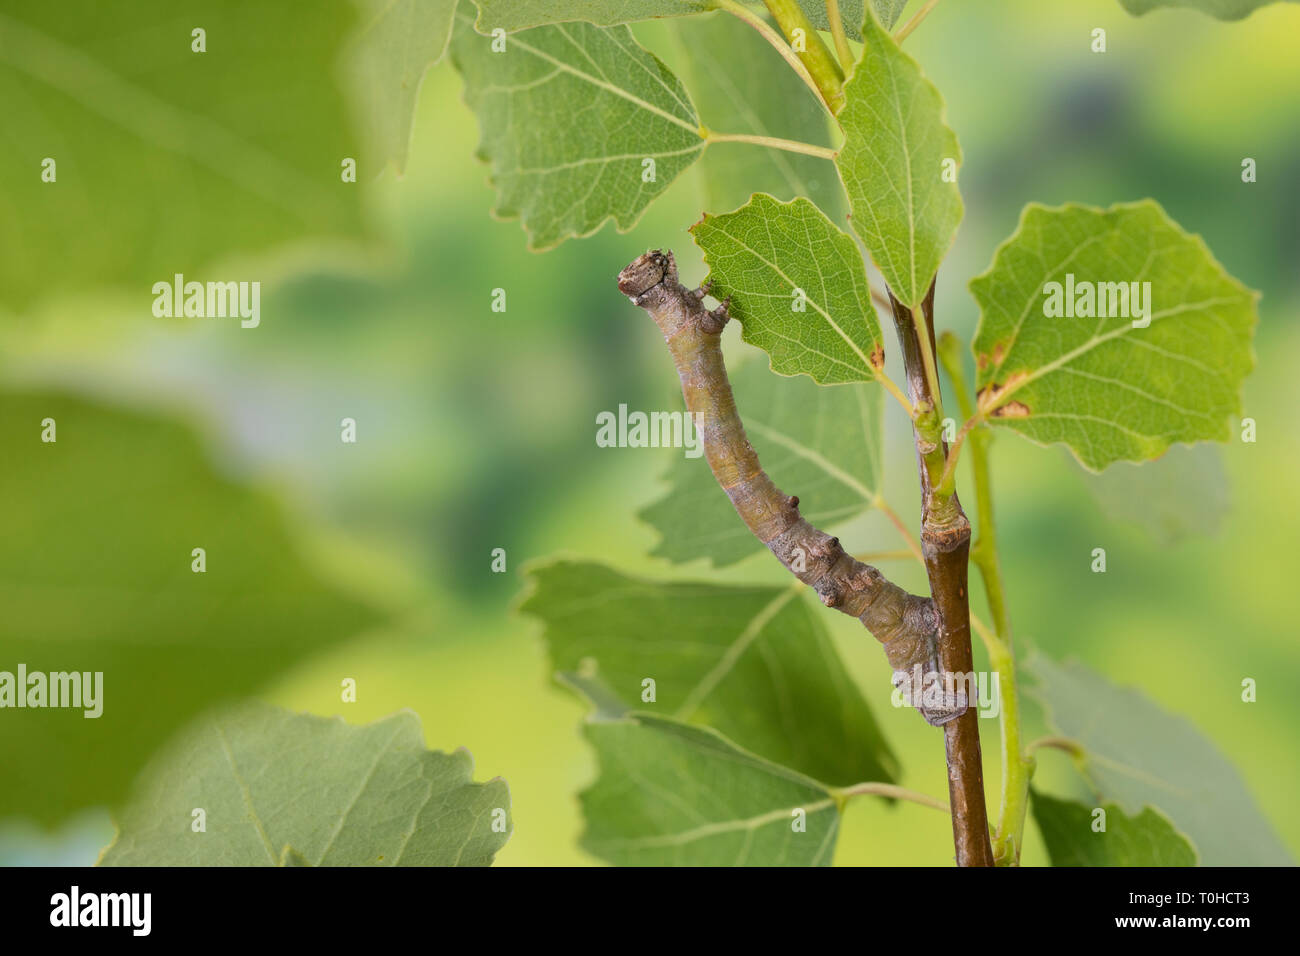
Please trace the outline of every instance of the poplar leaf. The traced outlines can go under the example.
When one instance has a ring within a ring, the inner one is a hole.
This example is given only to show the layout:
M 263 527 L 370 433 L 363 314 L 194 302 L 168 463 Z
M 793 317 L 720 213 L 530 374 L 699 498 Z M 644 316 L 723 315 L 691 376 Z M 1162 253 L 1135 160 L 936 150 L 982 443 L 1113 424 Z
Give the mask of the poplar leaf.
M 815 96 L 755 29 L 726 13 L 667 21 L 660 26 L 670 41 L 663 46 L 679 69 L 679 74 L 690 90 L 705 127 L 717 131 L 775 137 L 831 147 L 830 121 Z M 746 143 L 712 142 L 696 168 L 703 184 L 703 208 L 730 209 L 745 203 L 754 192 L 766 192 L 783 200 L 803 195 L 826 210 L 837 210 L 844 199 L 833 165 L 824 159 Z M 644 43 L 652 34 L 648 25 L 637 30 Z
M 815 526 L 825 529 L 844 523 L 871 507 L 880 484 L 882 452 L 882 391 L 863 385 L 821 387 L 804 377 L 785 378 L 771 373 L 764 362 L 748 360 L 731 371 L 730 377 L 738 407 L 743 410 L 746 433 L 777 487 L 800 498 L 801 513 Z M 690 459 L 678 451 L 665 476 L 669 489 L 664 496 L 641 511 L 639 516 L 657 529 L 663 537 L 651 554 L 679 563 L 707 557 L 717 566 L 727 566 L 766 549 L 735 512 L 703 458 Z
M 1097 471 L 1116 461 L 1153 459 L 1175 443 L 1229 438 L 1229 416 L 1240 411 L 1240 385 L 1255 363 L 1250 343 L 1257 320 L 1257 295 L 1225 272 L 1199 237 L 1185 232 L 1152 200 L 1101 209 L 1075 204 L 1055 208 L 1027 205 L 1016 232 L 999 247 L 989 270 L 969 283 L 981 311 L 974 343 L 980 404 L 994 424 L 1009 426 L 1039 444 L 1065 443 L 1085 467 Z
M 859 27 L 867 16 L 863 0 L 840 0 L 839 5 L 843 26 L 848 37 L 854 40 L 862 40 L 862 32 Z M 897 23 L 909 0 L 871 0 L 871 7 L 880 23 L 887 29 L 892 29 Z M 812 25 L 819 30 L 829 30 L 830 26 L 825 7 L 825 0 L 799 0 L 799 3 Z
M 1056 799 L 1031 789 L 1032 809 L 1053 866 L 1101 866 L 1188 867 L 1197 865 L 1196 851 L 1186 838 L 1161 814 L 1148 805 L 1137 815 L 1126 814 L 1118 804 L 1110 803 L 1097 809 L 1075 801 Z M 1094 830 L 1096 809 L 1105 811 L 1105 831 Z
M 848 676 L 820 619 L 793 588 L 652 581 L 630 577 L 593 562 L 559 561 L 530 571 L 534 591 L 520 609 L 542 620 L 553 670 L 582 674 L 628 708 L 652 709 L 680 720 L 714 728 L 760 756 L 831 783 L 846 785 L 864 780 L 893 781 L 899 768 L 858 688 Z M 654 703 L 643 700 L 646 678 L 654 681 Z M 579 687 L 588 698 L 598 696 Z
M 851 222 L 895 296 L 906 306 L 915 307 L 921 302 L 953 240 L 964 209 L 955 178 L 962 157 L 955 134 L 944 123 L 944 103 L 937 89 L 925 78 L 917 62 L 903 52 L 884 28 L 870 16 L 864 25 L 865 43 L 862 56 L 844 87 L 845 104 L 838 117 L 845 139 L 836 162 L 851 205 Z M 949 172 L 953 181 L 944 181 Z
M 508 32 L 544 25 L 573 21 L 584 21 L 601 26 L 610 26 L 655 18 L 681 16 L 707 12 L 716 6 L 711 0 L 476 0 L 479 10 L 475 28 L 483 34 L 500 27 Z
M 497 27 L 509 32 L 547 24 L 570 21 L 582 21 L 607 26 L 657 18 L 688 16 L 716 9 L 715 0 L 476 0 L 480 12 L 474 27 L 484 34 Z M 853 39 L 862 38 L 858 26 L 863 20 L 864 11 L 863 0 L 840 0 L 841 15 L 846 34 Z M 908 0 L 872 0 L 872 5 L 886 27 L 893 27 Z M 830 29 L 823 0 L 798 0 L 813 27 L 822 30 Z
M 730 315 L 742 324 L 744 340 L 769 352 L 772 370 L 784 375 L 807 374 L 821 385 L 872 381 L 884 367 L 884 347 L 861 254 L 854 241 L 805 198 L 783 203 L 761 192 L 736 211 L 718 216 L 707 215 L 690 230 L 710 269 L 711 293 L 718 298 L 730 298 Z
M 215 704 L 254 693 L 315 653 L 334 648 L 378 623 L 378 615 L 314 569 L 277 502 L 223 474 L 188 427 L 171 420 L 103 406 L 58 392 L 0 390 L 0 442 L 6 454 L 0 473 L 0 499 L 14 504 L 0 510 L 0 671 L 12 673 L 20 663 L 33 673 L 102 674 L 99 717 L 85 718 L 84 707 L 0 709 L 0 766 L 27 769 L 6 775 L 0 794 L 0 816 L 21 814 L 52 826 L 85 807 L 119 804 L 147 758 L 178 728 Z M 54 443 L 41 441 L 45 419 L 52 420 Z
M 1158 8 L 1170 7 L 1195 9 L 1221 20 L 1240 20 L 1261 7 L 1270 4 L 1276 0 L 1120 0 L 1121 4 L 1128 13 L 1139 16 Z M 1298 0 L 1286 0 L 1286 2 L 1298 2 Z
M 367 147 L 361 158 L 362 170 L 372 175 L 389 162 L 400 172 L 405 168 L 416 101 L 424 73 L 444 56 L 450 37 L 457 0 L 354 0 L 361 15 L 348 58 L 348 75 Z
M 355 154 L 354 133 L 342 91 L 332 78 L 356 16 L 349 0 L 321 0 L 305 16 L 300 5 L 281 0 L 252 3 L 197 2 L 179 12 L 173 0 L 137 0 L 124 4 L 69 0 L 57 3 L 8 3 L 0 17 L 0 103 L 4 103 L 6 147 L 0 151 L 0 181 L 4 181 L 5 213 L 0 218 L 0 302 L 17 312 L 53 290 L 66 294 L 118 285 L 138 293 L 141 314 L 148 315 L 150 286 L 177 273 L 193 274 L 225 257 L 257 253 L 311 237 L 352 238 L 363 235 L 358 190 L 341 182 L 341 160 Z M 194 52 L 191 29 L 206 29 L 205 52 Z M 42 180 L 49 160 L 54 181 Z
M 1119 687 L 1078 663 L 1058 664 L 1038 653 L 1024 665 L 1038 685 L 1031 692 L 1044 707 L 1053 732 L 1070 739 L 1083 748 L 1082 772 L 1102 800 L 1119 805 L 1125 814 L 1136 816 L 1148 805 L 1157 808 L 1195 845 L 1204 866 L 1260 865 L 1293 865 L 1291 858 L 1245 786 L 1237 771 L 1218 749 L 1186 719 L 1168 713 L 1137 691 Z
M 587 825 L 580 845 L 598 857 L 618 865 L 685 866 L 817 866 L 831 863 L 839 826 L 839 804 L 830 790 L 816 781 L 743 750 L 713 730 L 643 713 L 632 713 L 620 718 L 589 721 L 584 734 L 595 749 L 600 772 L 596 782 L 579 796 Z
M 473 760 L 464 747 L 450 754 L 425 749 L 420 720 L 407 710 L 362 727 L 345 724 L 342 719 L 291 713 L 260 703 L 249 703 L 195 722 L 151 762 L 119 820 L 117 837 L 100 858 L 104 866 L 487 866 L 511 835 L 510 798 L 505 781 L 472 782 Z M 193 808 L 203 809 L 205 832 L 193 832 Z
M 478 115 L 481 133 L 478 157 L 489 164 L 498 199 L 494 212 L 501 218 L 520 218 L 533 250 L 549 249 L 567 238 L 591 235 L 611 217 L 620 231 L 630 230 L 647 206 L 704 150 L 697 113 L 681 83 L 659 60 L 638 45 L 627 26 L 605 28 L 579 23 L 544 26 L 506 37 L 504 52 L 492 52 L 492 39 L 473 32 L 468 15 L 458 12 L 451 48 L 453 61 L 465 80 L 465 101 Z

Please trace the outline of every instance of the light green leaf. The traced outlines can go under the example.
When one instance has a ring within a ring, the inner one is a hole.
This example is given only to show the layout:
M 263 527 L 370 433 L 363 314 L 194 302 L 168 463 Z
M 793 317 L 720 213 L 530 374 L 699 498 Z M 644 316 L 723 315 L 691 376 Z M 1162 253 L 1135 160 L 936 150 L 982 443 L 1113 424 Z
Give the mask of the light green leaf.
M 535 590 L 520 609 L 543 620 L 553 669 L 595 679 L 624 704 L 714 728 L 763 757 L 834 784 L 894 780 L 899 768 L 858 689 L 847 675 L 820 620 L 793 588 L 750 587 L 694 583 L 664 583 L 632 578 L 595 563 L 560 561 L 531 570 Z M 655 681 L 655 703 L 642 702 L 645 679 Z
M 1244 18 L 1260 7 L 1270 4 L 1276 0 L 1119 0 L 1127 12 L 1139 16 L 1158 8 L 1167 7 L 1192 8 L 1222 20 L 1236 20 Z M 1286 0 L 1286 2 L 1300 2 L 1300 0 Z
M 600 774 L 594 785 L 580 795 L 587 824 L 581 846 L 600 858 L 618 865 L 686 865 L 813 866 L 830 864 L 839 827 L 839 810 L 835 796 L 820 783 L 742 750 L 715 731 L 636 712 L 620 719 L 588 722 L 584 734 L 596 750 Z M 802 811 L 803 830 L 797 830 L 798 811 Z
M 349 87 L 356 103 L 366 147 L 359 161 L 364 174 L 376 175 L 385 164 L 392 163 L 399 172 L 405 168 L 411 134 L 412 121 L 420 86 L 427 69 L 441 60 L 450 39 L 456 0 L 354 0 L 360 12 L 360 21 L 347 60 Z
M 610 26 L 655 18 L 681 16 L 707 12 L 716 6 L 711 0 L 475 0 L 480 10 L 474 27 L 481 33 L 489 33 L 494 29 L 500 28 L 510 32 L 542 25 L 573 21 L 583 21 L 602 26 Z
M 499 27 L 511 32 L 541 25 L 572 21 L 582 21 L 607 26 L 657 18 L 687 16 L 717 9 L 714 0 L 475 0 L 479 8 L 479 15 L 474 27 L 483 34 Z M 864 13 L 863 0 L 840 0 L 841 15 L 846 34 L 853 39 L 862 39 L 857 25 L 862 24 Z M 893 27 L 908 0 L 872 0 L 872 4 L 885 27 Z M 798 0 L 813 27 L 823 30 L 830 29 L 823 0 Z
M 1171 546 L 1190 534 L 1215 535 L 1229 507 L 1229 485 L 1220 448 L 1214 445 L 1200 444 L 1192 446 L 1175 445 L 1157 459 L 1141 464 L 1120 462 L 1100 473 L 1078 470 L 1106 516 L 1116 522 L 1140 528 L 1161 546 Z
M 1094 831 L 1094 808 L 1077 802 L 1057 799 L 1031 789 L 1033 811 L 1053 866 L 1132 866 L 1187 867 L 1197 865 L 1196 851 L 1186 838 L 1159 812 L 1148 806 L 1135 816 L 1128 815 L 1116 804 L 1105 804 L 1105 831 Z
M 5 148 L 0 151 L 0 180 L 5 183 L 5 208 L 0 220 L 0 302 L 18 312 L 43 295 L 122 285 L 137 293 L 147 316 L 152 284 L 180 273 L 196 279 L 258 279 L 254 276 L 212 276 L 201 271 L 226 256 L 258 252 L 309 237 L 352 237 L 362 234 L 358 191 L 340 180 L 341 163 L 356 147 L 342 93 L 332 78 L 356 14 L 349 0 L 321 0 L 306 17 L 299 5 L 285 1 L 202 4 L 202 16 L 179 16 L 173 0 L 148 0 L 108 5 L 95 0 L 71 0 L 59 3 L 8 4 L 0 17 L 0 102 L 5 103 Z M 206 29 L 206 53 L 192 52 L 191 28 Z M 54 159 L 55 182 L 41 180 L 45 158 Z
M 882 391 L 862 385 L 820 387 L 803 377 L 785 378 L 770 373 L 765 362 L 750 360 L 733 369 L 730 376 L 738 407 L 743 410 L 746 432 L 777 487 L 800 498 L 801 511 L 816 527 L 829 528 L 853 518 L 872 506 L 881 478 Z M 732 564 L 765 549 L 735 512 L 703 458 L 690 459 L 676 456 L 666 476 L 670 489 L 664 497 L 640 511 L 640 517 L 658 529 L 663 537 L 652 554 L 680 563 L 707 556 L 716 567 Z
M 838 117 L 845 139 L 836 162 L 851 205 L 852 223 L 895 296 L 906 306 L 915 307 L 921 302 L 953 240 L 964 209 L 955 178 L 962 157 L 955 134 L 944 124 L 944 105 L 938 90 L 925 78 L 919 66 L 873 18 L 864 25 L 866 39 L 862 57 L 844 88 L 845 104 Z
M 713 131 L 785 138 L 830 147 L 830 123 L 824 110 L 809 89 L 755 30 L 731 15 L 717 14 L 638 27 L 637 34 L 645 43 L 661 31 L 667 37 L 663 49 L 669 62 L 680 64 L 679 73 L 697 105 L 703 124 Z M 710 209 L 730 209 L 745 203 L 754 192 L 764 192 L 786 200 L 802 195 L 827 210 L 837 210 L 844 199 L 833 165 L 824 159 L 745 143 L 712 142 L 696 168 L 703 184 L 703 207 Z
M 1135 815 L 1148 805 L 1158 808 L 1194 844 L 1204 865 L 1292 865 L 1292 861 L 1269 822 L 1265 819 L 1237 772 L 1219 750 L 1185 719 L 1169 714 L 1136 691 L 1118 687 L 1078 663 L 1057 664 L 1037 653 L 1025 665 L 1038 684 L 1032 692 L 1043 704 L 1054 732 L 1073 740 L 1084 749 L 1083 772 L 1102 800 L 1118 804 L 1126 814 Z
M 1240 409 L 1240 385 L 1255 363 L 1250 344 L 1257 318 L 1256 295 L 1226 273 L 1199 237 L 1185 232 L 1152 200 L 1102 209 L 1074 204 L 1051 208 L 1031 203 L 1024 211 L 1017 231 L 999 247 L 990 270 L 969 283 L 982 312 L 974 341 L 981 407 L 991 411 L 991 421 L 1007 425 L 1039 444 L 1065 443 L 1085 466 L 1096 471 L 1116 461 L 1153 459 L 1175 443 L 1229 438 L 1229 416 Z M 1062 307 L 1080 305 L 1084 315 L 1053 315 L 1058 290 Z M 1145 303 L 1147 327 L 1134 327 L 1137 297 Z M 1136 299 L 1130 284 L 1140 283 Z
M 731 300 L 730 314 L 742 323 L 744 340 L 769 352 L 772 370 L 784 375 L 806 374 L 822 385 L 869 381 L 879 376 L 884 364 L 884 348 L 862 258 L 854 241 L 805 198 L 784 204 L 765 194 L 755 194 L 745 206 L 721 216 L 707 215 L 690 230 L 705 257 L 714 296 Z
M 310 655 L 354 637 L 376 622 L 376 614 L 327 583 L 308 565 L 277 504 L 220 474 L 188 428 L 159 418 L 102 407 L 61 393 L 0 390 L 0 446 L 6 450 L 0 480 L 0 531 L 0 671 L 102 673 L 100 717 L 86 719 L 83 708 L 1 710 L 0 766 L 27 769 L 7 775 L 0 791 L 0 816 L 25 815 L 51 826 L 84 807 L 119 804 L 135 774 L 171 733 L 214 703 L 253 693 Z M 57 442 L 41 442 L 46 417 L 55 420 Z M 193 572 L 194 548 L 205 548 L 206 571 Z
M 862 33 L 859 27 L 866 17 L 866 9 L 862 0 L 840 0 L 839 7 L 845 32 L 848 37 L 855 40 L 862 40 Z M 909 0 L 871 0 L 871 6 L 881 24 L 887 29 L 892 29 L 898 21 Z M 798 0 L 813 27 L 822 30 L 829 30 L 829 23 L 825 7 L 825 0 Z
M 473 760 L 463 747 L 450 754 L 426 750 L 419 719 L 408 710 L 359 728 L 335 718 L 290 713 L 257 702 L 199 719 L 149 765 L 120 819 L 118 836 L 100 857 L 103 866 L 487 866 L 511 835 L 510 795 L 500 777 L 485 784 L 472 782 Z M 204 809 L 206 832 L 192 831 L 194 807 Z
M 465 79 L 465 100 L 478 115 L 482 134 L 478 156 L 491 165 L 491 181 L 499 192 L 495 213 L 502 218 L 520 218 L 532 249 L 551 248 L 570 236 L 589 236 L 611 217 L 621 232 L 631 228 L 647 206 L 704 151 L 697 115 L 683 86 L 659 60 L 640 47 L 626 26 L 603 28 L 580 23 L 541 27 L 507 37 L 505 52 L 492 53 L 492 40 L 473 31 L 467 14 L 458 12 L 451 57 Z

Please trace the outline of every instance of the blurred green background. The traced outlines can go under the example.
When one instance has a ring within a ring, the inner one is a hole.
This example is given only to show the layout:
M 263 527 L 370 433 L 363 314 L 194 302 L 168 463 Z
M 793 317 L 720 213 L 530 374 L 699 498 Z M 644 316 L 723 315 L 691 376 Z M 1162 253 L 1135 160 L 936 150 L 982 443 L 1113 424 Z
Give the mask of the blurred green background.
M 221 467 L 281 499 L 312 562 L 393 621 L 316 657 L 261 691 L 269 702 L 364 723 L 407 706 L 421 716 L 431 748 L 469 747 L 481 779 L 501 774 L 511 786 L 515 831 L 500 865 L 584 864 L 576 793 L 594 778 L 593 758 L 575 732 L 584 708 L 550 682 L 537 622 L 515 615 L 525 562 L 561 553 L 597 558 L 625 571 L 681 580 L 716 572 L 646 558 L 656 536 L 634 513 L 662 492 L 659 477 L 677 451 L 597 448 L 594 416 L 607 408 L 680 408 L 675 378 L 656 328 L 615 291 L 617 270 L 646 247 L 674 247 L 689 282 L 704 269 L 685 230 L 705 211 L 701 184 L 710 156 L 674 184 L 631 233 L 602 232 L 542 255 L 528 253 L 519 223 L 493 221 L 485 168 L 473 158 L 478 133 L 449 61 L 425 77 L 406 174 L 363 186 L 385 252 L 376 259 L 306 258 L 263 291 L 262 326 L 254 334 L 152 318 L 109 297 L 4 324 L 0 348 L 7 380 L 58 384 L 107 403 L 130 401 L 193 421 Z M 962 142 L 965 219 L 938 283 L 940 321 L 969 341 L 977 315 L 965 281 L 985 269 L 1027 201 L 1109 203 L 1154 196 L 1185 229 L 1202 234 L 1229 272 L 1263 293 L 1255 372 L 1245 386 L 1245 413 L 1258 422 L 1258 442 L 1224 447 L 1228 514 L 1182 537 L 1154 536 L 1103 509 L 1069 455 L 1002 434 L 994 446 L 995 485 L 1013 628 L 1019 646 L 1079 660 L 1183 714 L 1230 756 L 1293 854 L 1300 854 L 1297 765 L 1300 713 L 1294 544 L 1300 532 L 1293 477 L 1300 468 L 1297 306 L 1300 292 L 1300 8 L 1280 3 L 1230 25 L 1184 10 L 1130 18 L 1114 0 L 949 0 L 906 43 L 947 99 L 948 121 Z M 889 670 L 882 653 L 854 622 L 828 612 L 825 621 L 903 763 L 902 785 L 936 795 L 945 791 L 941 733 L 888 704 Z M 837 864 L 940 864 L 952 858 L 948 822 L 925 808 L 860 799 L 849 808 Z M 113 831 L 102 809 L 49 834 L 25 819 L 0 820 L 0 863 L 91 862 Z M 887 497 L 910 521 L 918 509 L 913 458 L 903 421 L 887 409 Z M 895 549 L 898 539 L 879 515 L 868 515 L 841 534 L 855 550 Z M 1082 794 L 1063 754 L 1043 753 L 1037 783 L 1049 792 Z M 723 580 L 779 582 L 785 572 L 763 554 L 717 575 Z M 990 808 L 996 808 L 999 773 L 996 721 L 983 722 Z M 918 568 L 899 562 L 885 568 L 914 591 L 925 587 Z M 346 415 L 358 420 L 359 444 L 340 445 L 336 425 Z M 1023 863 L 1047 861 L 1031 819 Z M 658 24 L 636 31 L 674 65 Z M 358 703 L 339 704 L 339 680 L 357 678 Z M 490 573 L 490 551 L 506 548 L 510 573 Z M 1089 572 L 1092 548 L 1107 548 L 1108 574 Z M 1089 52 L 1092 28 L 1107 29 L 1109 53 Z M 1258 183 L 1240 182 L 1242 158 L 1257 159 Z M 1240 702 L 1244 677 L 1258 681 L 1258 703 Z M 491 312 L 491 291 L 507 288 L 508 311 Z M 729 329 L 730 354 L 752 351 Z M 1042 726 L 1031 703 L 1031 735 Z

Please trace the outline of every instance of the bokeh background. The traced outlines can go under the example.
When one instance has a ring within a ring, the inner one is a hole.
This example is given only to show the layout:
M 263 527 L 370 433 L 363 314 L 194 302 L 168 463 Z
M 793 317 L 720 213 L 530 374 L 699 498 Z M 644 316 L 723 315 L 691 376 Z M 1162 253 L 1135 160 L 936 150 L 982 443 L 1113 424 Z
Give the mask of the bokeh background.
M 0 368 L 8 381 L 52 383 L 108 405 L 127 401 L 193 423 L 220 468 L 283 502 L 308 560 L 382 612 L 385 623 L 306 661 L 259 692 L 272 703 L 363 722 L 411 707 L 433 748 L 469 747 L 480 779 L 501 774 L 511 785 L 515 831 L 499 865 L 586 864 L 576 794 L 594 778 L 594 760 L 576 732 L 584 708 L 550 681 L 538 622 L 516 615 L 526 562 L 565 552 L 649 576 L 690 580 L 716 571 L 646 558 L 657 537 L 634 513 L 663 492 L 659 477 L 677 451 L 597 448 L 594 416 L 605 409 L 681 407 L 674 376 L 656 329 L 614 289 L 618 268 L 649 246 L 675 247 L 689 281 L 704 270 L 685 230 L 707 208 L 702 185 L 711 157 L 681 178 L 628 235 L 604 230 L 541 255 L 529 253 L 519 223 L 493 221 L 485 168 L 473 158 L 478 132 L 449 61 L 430 71 L 421 90 L 408 168 L 364 187 L 381 254 L 305 258 L 263 289 L 262 326 L 254 333 L 155 318 L 109 297 L 94 303 L 94 321 L 62 321 L 57 310 L 2 327 Z M 994 477 L 1013 627 L 1019 646 L 1079 660 L 1186 716 L 1231 757 L 1293 855 L 1300 854 L 1300 718 L 1297 572 L 1300 360 L 1300 6 L 1278 3 L 1230 25 L 1184 10 L 1132 18 L 1113 0 L 949 0 L 906 43 L 944 95 L 963 150 L 964 223 L 938 283 L 941 321 L 968 342 L 978 316 L 965 282 L 985 269 L 1027 201 L 1109 203 L 1153 196 L 1188 230 L 1200 233 L 1231 273 L 1262 293 L 1257 369 L 1245 386 L 1245 413 L 1258 422 L 1258 441 L 1187 458 L 1155 487 L 1089 479 L 1067 455 L 1003 433 L 994 446 Z M 903 763 L 903 785 L 938 795 L 945 791 L 941 734 L 888 703 L 888 664 L 855 623 L 828 612 L 825 621 Z M 937 864 L 952 857 L 948 822 L 925 808 L 860 799 L 849 808 L 837 864 Z M 50 832 L 19 816 L 0 820 L 0 863 L 92 862 L 113 831 L 102 807 Z M 918 507 L 913 460 L 903 422 L 887 408 L 887 496 L 910 520 Z M 841 534 L 857 550 L 898 547 L 888 524 L 869 514 Z M 1037 784 L 1054 793 L 1082 793 L 1063 754 L 1043 753 Z M 762 554 L 716 576 L 737 581 L 781 581 L 784 571 Z M 986 722 L 984 748 L 991 810 L 1000 773 L 995 722 Z M 661 25 L 645 25 L 637 35 L 674 65 Z M 914 590 L 924 587 L 918 568 L 900 562 L 886 568 Z M 360 443 L 340 447 L 336 422 L 356 417 Z M 1047 861 L 1031 819 L 1023 862 Z M 357 678 L 358 703 L 338 703 L 340 677 Z M 1109 53 L 1089 52 L 1092 28 L 1107 29 Z M 1092 548 L 1107 548 L 1108 573 L 1089 572 Z M 509 573 L 490 573 L 490 551 L 506 548 Z M 1258 680 L 1258 703 L 1240 702 L 1242 678 Z M 1258 161 L 1258 183 L 1241 183 L 1242 158 Z M 508 288 L 508 311 L 490 311 L 493 288 Z M 1192 512 L 1185 522 L 1166 505 L 1184 495 Z M 751 351 L 728 330 L 731 355 Z M 1030 704 L 1031 735 L 1042 720 Z

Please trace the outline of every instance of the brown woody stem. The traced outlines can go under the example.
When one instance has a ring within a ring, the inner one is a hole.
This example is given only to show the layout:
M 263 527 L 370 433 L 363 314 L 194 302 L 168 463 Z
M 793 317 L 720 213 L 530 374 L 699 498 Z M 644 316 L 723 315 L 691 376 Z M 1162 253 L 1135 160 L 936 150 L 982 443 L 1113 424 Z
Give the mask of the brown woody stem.
M 895 675 L 895 686 L 906 680 L 915 689 L 909 698 L 930 724 L 943 725 L 965 709 L 965 702 L 946 698 L 939 687 L 938 624 L 934 601 L 907 592 L 886 579 L 879 570 L 854 559 L 835 538 L 812 526 L 798 511 L 799 500 L 780 491 L 763 470 L 746 434 L 735 404 L 721 350 L 721 333 L 728 319 L 726 305 L 710 311 L 702 303 L 706 290 L 690 291 L 680 284 L 672 254 L 653 251 L 640 256 L 619 274 L 618 288 L 653 318 L 664 335 L 678 373 L 687 409 L 695 416 L 708 465 L 745 524 L 798 580 L 814 589 L 823 603 L 857 619 L 882 643 Z M 923 694 L 925 687 L 937 688 L 939 693 Z
M 913 427 L 922 495 L 921 544 L 932 596 L 939 621 L 938 659 L 945 681 L 973 674 L 967 572 L 972 529 L 954 490 L 942 489 L 948 448 L 942 438 L 942 404 L 932 363 L 935 354 L 934 325 L 934 285 L 932 281 L 918 316 L 890 293 L 890 302 L 902 351 L 910 397 L 917 411 Z M 990 866 L 994 865 L 985 800 L 977 709 L 972 707 L 945 725 L 945 741 L 956 860 L 959 866 Z M 975 682 L 967 683 L 967 693 L 973 699 Z

